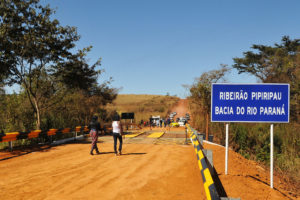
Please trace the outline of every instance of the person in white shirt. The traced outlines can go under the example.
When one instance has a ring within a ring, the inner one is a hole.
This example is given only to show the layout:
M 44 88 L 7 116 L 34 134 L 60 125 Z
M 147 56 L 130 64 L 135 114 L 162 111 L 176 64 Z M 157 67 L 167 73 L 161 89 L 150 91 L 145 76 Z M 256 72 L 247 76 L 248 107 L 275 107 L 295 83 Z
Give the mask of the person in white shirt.
M 116 113 L 113 118 L 112 126 L 113 132 L 114 145 L 114 149 L 115 155 L 121 155 L 122 153 L 122 142 L 123 144 L 122 138 L 123 132 L 122 125 L 120 120 L 120 116 Z M 119 147 L 117 152 L 117 141 L 119 138 Z

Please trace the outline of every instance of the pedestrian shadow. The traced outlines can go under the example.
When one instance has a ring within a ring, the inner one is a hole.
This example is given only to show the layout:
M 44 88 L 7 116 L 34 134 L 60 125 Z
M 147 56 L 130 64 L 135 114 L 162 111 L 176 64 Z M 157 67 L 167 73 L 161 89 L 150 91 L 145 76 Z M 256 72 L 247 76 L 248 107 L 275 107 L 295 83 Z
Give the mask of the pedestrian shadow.
M 87 140 L 73 140 L 75 141 L 70 141 L 63 144 L 60 145 L 76 144 L 91 144 L 91 141 Z M 104 141 L 100 140 L 98 140 L 97 143 L 98 144 L 104 143 Z
M 96 154 L 96 155 L 107 154 L 114 154 L 114 152 L 101 152 L 100 150 L 100 154 Z
M 123 155 L 123 152 L 121 156 L 122 156 L 126 155 L 124 156 L 129 155 L 143 155 L 148 153 L 124 153 Z
M 125 153 L 123 154 L 122 152 L 121 156 L 134 155 L 143 155 L 147 153 Z M 93 154 L 96 155 L 111 154 L 115 154 L 115 152 L 101 152 L 100 150 L 100 154 Z

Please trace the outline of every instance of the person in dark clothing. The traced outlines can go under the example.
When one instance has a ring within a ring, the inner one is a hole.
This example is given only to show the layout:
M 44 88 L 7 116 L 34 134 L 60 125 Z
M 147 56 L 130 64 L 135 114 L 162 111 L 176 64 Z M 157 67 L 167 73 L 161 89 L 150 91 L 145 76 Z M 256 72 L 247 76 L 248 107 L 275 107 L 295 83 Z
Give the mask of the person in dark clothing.
M 92 139 L 90 154 L 93 155 L 93 150 L 95 149 L 97 154 L 100 154 L 99 150 L 97 146 L 98 136 L 101 130 L 101 127 L 99 121 L 98 123 L 98 118 L 97 116 L 93 116 L 91 121 L 88 127 L 90 130 L 90 135 Z
M 149 120 L 150 130 L 152 130 L 151 125 L 152 127 L 153 118 L 150 116 Z

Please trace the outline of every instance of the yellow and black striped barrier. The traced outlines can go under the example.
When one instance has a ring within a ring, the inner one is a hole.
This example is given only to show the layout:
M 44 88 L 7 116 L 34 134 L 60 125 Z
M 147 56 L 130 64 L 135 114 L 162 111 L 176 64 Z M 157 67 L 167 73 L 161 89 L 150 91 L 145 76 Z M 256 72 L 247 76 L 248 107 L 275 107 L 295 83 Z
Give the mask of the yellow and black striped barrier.
M 72 131 L 79 132 L 88 133 L 89 131 L 88 127 L 86 126 L 78 126 L 74 129 L 76 130 L 70 128 L 52 129 L 41 131 L 43 130 L 36 130 L 24 132 L 16 132 L 4 133 L 0 133 L 0 142 L 10 142 L 23 139 L 29 139 L 41 137 L 46 136 L 51 136 L 64 134 L 74 132 Z
M 203 153 L 201 149 L 200 144 L 194 132 L 188 124 L 187 126 L 187 130 L 190 137 L 196 153 L 199 167 L 202 177 L 204 185 L 204 187 L 207 199 L 210 200 L 220 200 L 220 198 L 218 192 L 217 192 L 215 184 L 210 171 L 207 164 Z

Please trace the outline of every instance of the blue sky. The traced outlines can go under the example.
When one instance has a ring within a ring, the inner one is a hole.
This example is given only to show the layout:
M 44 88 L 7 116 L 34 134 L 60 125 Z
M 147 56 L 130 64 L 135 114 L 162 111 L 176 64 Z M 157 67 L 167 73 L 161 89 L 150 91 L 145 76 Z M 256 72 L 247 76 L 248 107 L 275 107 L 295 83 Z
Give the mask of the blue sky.
M 78 43 L 78 49 L 91 45 L 93 46 L 92 52 L 88 55 L 91 63 L 95 62 L 97 58 L 102 57 L 102 68 L 106 69 L 99 82 L 113 77 L 114 81 L 111 85 L 118 88 L 122 87 L 121 94 L 169 94 L 184 97 L 188 94 L 181 84 L 192 84 L 195 78 L 200 76 L 204 72 L 219 68 L 220 64 L 233 65 L 232 57 L 241 57 L 243 52 L 250 50 L 251 44 L 259 44 L 272 45 L 280 42 L 283 35 L 288 35 L 293 39 L 299 37 L 300 29 L 300 1 L 254 0 L 222 0 L 216 1 L 186 0 L 65 0 L 40 0 L 44 4 L 50 4 L 51 8 L 56 8 L 56 13 L 53 17 L 59 20 L 62 25 L 76 26 L 81 37 Z M 228 78 L 228 82 L 239 83 L 254 83 L 256 79 L 247 75 L 238 75 L 233 72 Z

